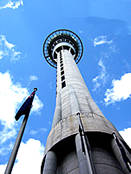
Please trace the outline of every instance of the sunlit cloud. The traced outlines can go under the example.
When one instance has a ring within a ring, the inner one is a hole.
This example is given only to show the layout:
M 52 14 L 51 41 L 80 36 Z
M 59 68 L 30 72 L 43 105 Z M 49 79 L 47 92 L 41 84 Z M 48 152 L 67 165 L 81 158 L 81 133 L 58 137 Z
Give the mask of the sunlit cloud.
M 41 143 L 41 142 L 35 139 L 30 139 L 25 143 L 22 142 L 20 146 L 16 160 L 17 161 L 14 166 L 12 172 L 12 174 L 16 174 L 31 173 L 33 174 L 40 173 L 41 164 L 43 156 L 44 151 L 44 147 Z M 6 165 L 5 164 L 1 164 L 0 167 L 1 174 L 4 174 L 5 169 Z
M 6 164 L 1 164 L 0 167 L 1 174 L 4 174 L 6 166 Z
M 13 83 L 13 76 L 12 78 L 9 72 L 5 72 L 7 73 L 0 73 L 0 107 L 0 121 L 5 125 L 8 127 L 10 127 L 14 122 L 14 117 L 16 112 L 24 100 L 30 95 L 27 89 L 28 88 L 23 88 L 20 83 Z M 43 103 L 39 100 L 38 96 L 35 96 L 35 99 L 34 99 L 32 111 L 38 112 L 36 111 L 38 111 L 43 107 Z
M 129 146 L 130 148 L 131 146 L 131 128 L 126 128 L 128 129 L 125 129 L 121 131 L 119 131 L 119 132 Z
M 98 63 L 98 65 L 101 69 L 99 75 L 98 74 L 95 78 L 94 77 L 92 81 L 94 84 L 94 88 L 93 89 L 94 91 L 101 86 L 101 83 L 103 85 L 106 81 L 107 74 L 106 69 L 106 67 L 105 67 L 103 62 L 101 58 Z
M 12 141 L 9 145 L 8 143 L 8 146 L 4 146 L 0 147 L 0 156 L 4 156 L 8 154 L 13 148 L 13 144 Z M 1 171 L 1 170 L 0 169 L 0 171 Z
M 9 128 L 5 126 L 4 128 L 0 133 L 0 145 L 4 143 L 8 140 L 15 136 L 16 134 L 16 129 L 14 127 L 10 128 Z
M 131 73 L 127 73 L 123 75 L 120 80 L 113 80 L 112 83 L 112 87 L 111 89 L 107 89 L 105 95 L 106 96 L 104 100 L 106 104 L 109 104 L 122 101 L 123 100 L 125 100 L 131 97 Z
M 15 9 L 19 8 L 19 6 L 23 6 L 23 0 L 9 0 L 7 3 L 2 6 L 0 6 L 0 9 L 4 9 L 8 8 Z
M 0 148 L 2 148 L 3 144 L 15 137 L 17 132 L 16 131 L 16 122 L 14 118 L 17 110 L 18 110 L 28 96 L 30 95 L 27 89 L 28 88 L 23 88 L 20 83 L 14 83 L 13 80 L 13 76 L 12 78 L 9 72 L 5 72 L 7 73 L 0 73 L 0 107 L 0 123 L 1 127 L 0 134 Z M 38 113 L 43 106 L 43 104 L 40 100 L 37 95 L 36 95 L 33 102 L 33 106 L 31 112 L 36 112 Z M 9 150 L 6 147 L 5 151 Z
M 110 40 L 107 40 L 107 36 L 99 36 L 95 38 L 93 43 L 95 48 L 97 46 L 99 45 L 106 44 L 110 44 L 114 41 Z
M 19 60 L 20 56 L 21 56 L 21 52 L 20 51 L 16 51 L 15 45 L 11 43 L 9 43 L 4 35 L 0 35 L 0 59 L 2 59 L 6 57 L 9 57 L 11 61 L 14 61 Z
M 40 141 L 33 139 L 29 139 L 26 143 L 22 143 L 19 150 L 18 154 L 17 159 L 18 162 L 16 163 L 12 172 L 12 174 L 16 174 L 31 173 L 33 174 L 40 173 L 41 164 L 43 156 L 44 151 L 44 147 L 40 142 Z M 25 155 L 22 154 L 24 153 Z
M 16 110 L 25 97 L 26 96 L 28 96 L 28 92 L 26 88 L 22 88 L 20 84 L 19 83 L 15 84 L 14 84 L 11 76 L 9 72 L 5 72 L 7 73 L 0 73 L 0 105 L 0 121 L 5 125 L 8 127 L 10 127 L 14 122 L 14 118 L 16 111 Z
M 34 100 L 33 103 L 32 112 L 39 112 L 43 106 L 43 104 L 40 99 L 39 99 L 37 95 L 36 95 Z

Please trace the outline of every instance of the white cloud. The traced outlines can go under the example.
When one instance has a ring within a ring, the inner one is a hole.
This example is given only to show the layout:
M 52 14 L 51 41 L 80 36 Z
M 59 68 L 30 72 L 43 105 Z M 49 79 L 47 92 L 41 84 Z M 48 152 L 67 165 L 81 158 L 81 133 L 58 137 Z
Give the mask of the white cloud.
M 16 135 L 15 121 L 14 117 L 16 112 L 16 110 L 18 110 L 28 96 L 30 95 L 27 89 L 22 87 L 19 83 L 15 84 L 14 84 L 11 76 L 8 71 L 5 73 L 0 73 L 0 107 L 0 123 L 3 127 L 3 128 L 0 132 L 0 145 L 4 143 Z M 38 112 L 43 106 L 42 102 L 39 100 L 38 96 L 35 96 L 35 98 L 33 102 L 33 105 L 32 112 Z
M 13 145 L 12 141 L 9 145 L 8 143 L 8 146 L 4 146 L 1 148 L 0 149 L 0 155 L 2 156 L 6 155 L 12 150 L 14 145 Z
M 112 83 L 112 87 L 113 85 L 112 89 L 107 89 L 105 94 L 106 98 L 104 100 L 106 104 L 109 104 L 121 101 L 121 100 L 125 100 L 131 97 L 131 73 L 127 73 L 123 75 L 120 80 L 113 80 Z
M 7 8 L 16 9 L 20 6 L 23 6 L 23 0 L 16 0 L 18 1 L 13 0 L 9 0 L 5 5 L 0 7 L 0 9 L 6 9 Z
M 9 58 L 10 56 L 10 60 L 18 60 L 20 58 L 21 52 L 15 50 L 15 45 L 11 43 L 9 43 L 4 35 L 0 35 L 0 59 L 1 59 L 8 56 Z
M 110 40 L 107 40 L 107 37 L 105 36 L 99 36 L 95 38 L 93 43 L 94 45 L 95 48 L 97 45 L 107 44 L 110 44 L 114 41 Z
M 5 36 L 3 35 L 1 35 L 1 41 L 3 41 L 5 45 L 8 49 L 13 49 L 11 48 L 15 47 L 15 45 L 11 43 L 10 43 L 7 41 Z
M 104 84 L 106 80 L 106 69 L 104 65 L 102 60 L 100 59 L 98 63 L 99 67 L 100 65 L 101 70 L 99 75 L 94 78 L 93 78 L 92 82 L 95 83 L 95 86 L 93 90 L 95 91 L 95 90 L 101 86 L 101 84 Z
M 30 77 L 30 81 L 34 81 L 38 80 L 38 77 L 34 75 L 31 75 Z
M 9 72 L 5 72 L 7 73 L 0 73 L 0 106 L 0 119 L 2 123 L 8 127 L 10 127 L 10 125 L 14 123 L 14 118 L 16 111 L 20 105 L 22 104 L 23 98 L 25 101 L 25 99 L 29 94 L 28 90 L 26 88 L 22 88 L 22 87 L 19 83 L 15 84 L 13 82 L 11 75 L 10 76 Z M 42 102 L 41 102 L 37 96 L 35 96 L 35 99 L 34 99 L 32 111 L 39 111 L 43 106 Z
M 22 142 L 19 149 L 18 154 L 16 159 L 17 161 L 14 166 L 12 172 L 12 174 L 29 174 L 27 173 L 35 174 L 40 173 L 41 164 L 43 156 L 44 148 L 44 147 L 40 142 L 40 141 L 34 139 L 30 139 L 25 143 Z M 0 165 L 0 168 L 1 174 L 4 174 L 5 169 L 6 165 Z
M 40 110 L 43 106 L 43 104 L 39 99 L 37 95 L 36 94 L 33 104 L 32 111 L 39 112 L 37 111 L 41 111 Z
M 4 174 L 6 166 L 6 164 L 2 164 L 4 165 L 0 165 L 0 168 L 1 174 Z
M 16 163 L 12 172 L 12 174 L 24 174 L 22 173 L 26 174 L 30 173 L 33 174 L 40 173 L 41 164 L 43 156 L 44 151 L 44 147 L 40 142 L 40 141 L 34 139 L 30 139 L 25 143 L 21 143 L 21 145 L 18 153 L 17 160 L 18 162 Z M 23 154 L 24 152 L 24 156 Z
M 16 131 L 14 127 L 9 128 L 5 126 L 4 128 L 0 133 L 0 145 L 4 143 L 8 140 L 15 136 L 16 135 Z
M 2 123 L 8 127 L 10 127 L 14 122 L 14 118 L 17 107 L 18 109 L 19 103 L 21 103 L 25 96 L 28 96 L 28 92 L 26 88 L 22 88 L 20 84 L 13 84 L 12 78 L 10 74 L 7 72 L 5 73 L 0 73 L 0 105 L 0 119 Z
M 124 139 L 125 141 L 129 146 L 130 148 L 131 146 L 131 128 L 126 128 L 128 129 L 125 129 L 121 131 L 119 131 L 119 132 Z

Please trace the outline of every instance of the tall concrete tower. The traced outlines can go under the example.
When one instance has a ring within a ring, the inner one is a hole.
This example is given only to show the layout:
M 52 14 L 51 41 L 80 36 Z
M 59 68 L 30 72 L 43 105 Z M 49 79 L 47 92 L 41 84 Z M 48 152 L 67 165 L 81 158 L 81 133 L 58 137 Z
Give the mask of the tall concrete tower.
M 51 66 L 56 68 L 57 74 L 56 105 L 52 128 L 48 137 L 45 151 L 44 156 L 42 163 L 41 170 L 41 174 L 127 174 L 131 173 L 131 163 L 130 159 L 131 151 L 116 129 L 104 116 L 98 107 L 93 100 L 80 73 L 76 64 L 80 61 L 83 51 L 83 46 L 81 40 L 74 32 L 64 29 L 55 31 L 48 36 L 44 43 L 43 50 L 44 56 L 46 60 Z

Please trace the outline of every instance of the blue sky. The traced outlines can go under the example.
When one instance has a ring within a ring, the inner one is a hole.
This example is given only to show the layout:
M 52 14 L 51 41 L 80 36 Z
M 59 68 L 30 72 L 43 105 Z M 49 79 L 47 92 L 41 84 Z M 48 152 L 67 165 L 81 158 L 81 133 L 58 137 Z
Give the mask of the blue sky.
M 35 1 L 15 0 L 1 0 L 0 3 L 0 107 L 0 170 L 3 174 L 19 129 L 23 118 L 22 116 L 17 123 L 14 118 L 15 114 L 25 99 L 32 91 L 34 87 L 38 88 L 37 93 L 20 148 L 12 174 L 30 173 L 35 174 L 40 172 L 40 167 L 46 140 L 50 130 L 55 107 L 56 73 L 55 69 L 48 65 L 43 56 L 42 49 L 43 43 L 48 34 L 57 29 L 64 28 L 74 31 L 82 40 L 84 47 L 84 53 L 82 59 L 79 63 L 78 66 L 93 98 L 107 119 L 111 121 L 123 136 L 127 143 L 131 146 L 130 133 L 131 135 L 131 121 L 130 117 L 131 95 L 131 53 L 130 49 L 131 41 L 131 14 L 130 10 L 131 4 L 131 0 L 93 0 L 50 0 L 46 1 L 42 0 Z

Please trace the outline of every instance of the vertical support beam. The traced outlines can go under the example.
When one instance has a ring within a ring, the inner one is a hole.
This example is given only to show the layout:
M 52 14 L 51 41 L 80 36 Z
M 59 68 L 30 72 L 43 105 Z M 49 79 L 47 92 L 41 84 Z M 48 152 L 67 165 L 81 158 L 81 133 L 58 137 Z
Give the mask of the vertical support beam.
M 81 174 L 93 174 L 92 167 L 91 168 L 91 163 L 90 161 L 88 151 L 85 156 L 85 153 L 84 155 L 81 139 L 80 134 L 77 134 L 75 138 L 76 149 L 78 160 L 79 167 L 80 173 Z
M 55 152 L 51 151 L 49 151 L 46 156 L 45 161 L 43 172 L 43 174 L 56 174 L 57 164 L 57 158 Z
M 128 164 L 125 163 L 128 161 L 124 161 L 122 154 L 120 150 L 121 147 L 118 147 L 118 145 L 115 139 L 116 138 L 112 138 L 111 144 L 112 148 L 112 150 L 115 156 L 122 168 L 125 174 L 127 174 L 131 173 L 130 171 L 129 173 L 129 170 L 127 166 Z
M 83 162 L 82 167 L 81 165 L 81 161 L 84 161 L 86 160 L 86 164 L 85 164 L 87 167 L 88 174 L 95 174 L 96 172 L 95 173 L 95 168 L 93 164 L 91 153 L 91 149 L 90 146 L 87 136 L 85 134 L 84 129 L 80 115 L 79 111 L 77 114 L 79 123 L 79 133 L 80 134 L 76 135 L 76 148 L 78 153 L 77 153 L 79 164 L 80 162 L 80 168 L 83 168 L 83 166 L 85 162 Z M 81 158 L 83 155 L 83 160 L 81 160 Z M 83 174 L 83 170 L 82 173 L 80 174 Z M 82 170 L 84 169 L 79 169 Z M 85 171 L 84 172 L 85 174 Z

